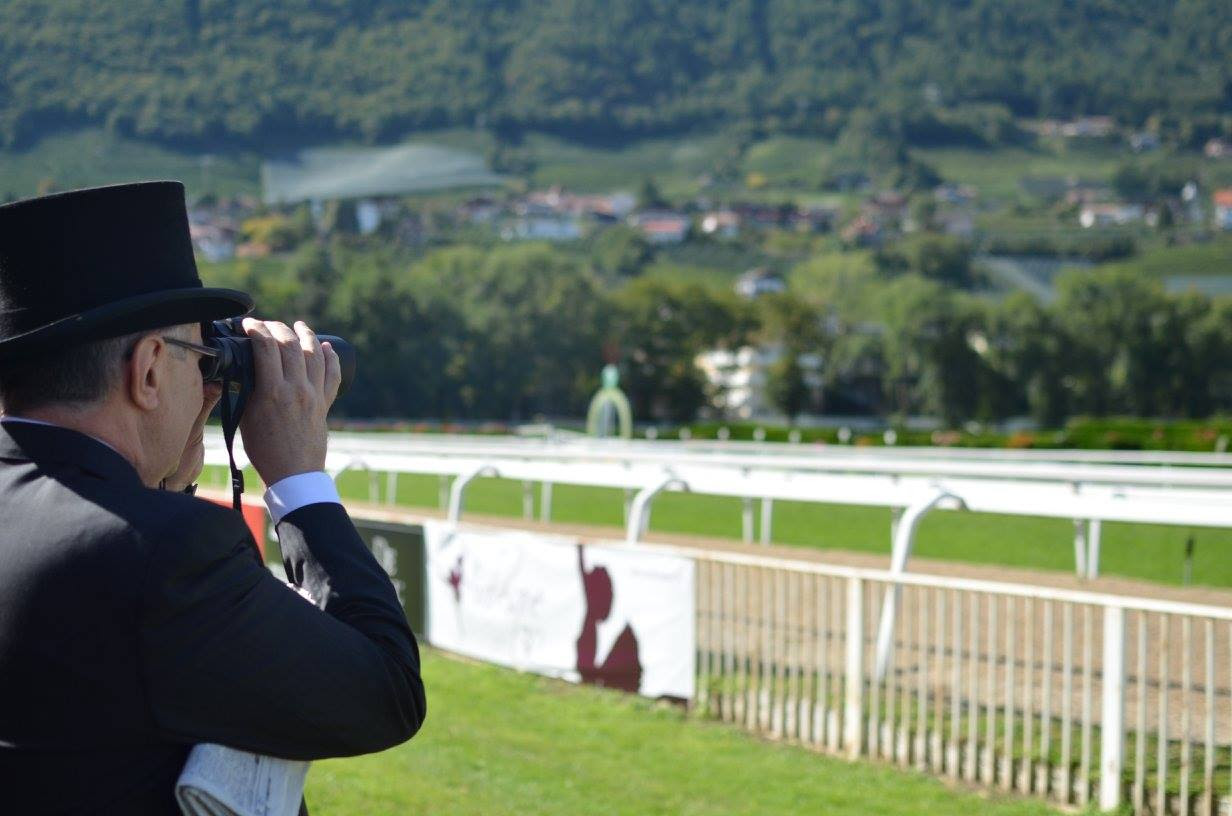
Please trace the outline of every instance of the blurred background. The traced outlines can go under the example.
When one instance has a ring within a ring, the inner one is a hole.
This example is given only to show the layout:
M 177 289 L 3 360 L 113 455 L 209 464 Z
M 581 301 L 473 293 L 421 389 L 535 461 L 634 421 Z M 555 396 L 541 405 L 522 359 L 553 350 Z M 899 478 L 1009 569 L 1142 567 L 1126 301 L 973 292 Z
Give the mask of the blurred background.
M 873 444 L 892 426 L 901 439 L 953 443 L 1224 449 L 1232 425 L 1219 419 L 1232 405 L 1232 69 L 1232 10 L 1223 2 L 738 2 L 553 0 L 545 3 L 140 1 L 116 3 L 5 1 L 0 18 L 0 200 L 136 178 L 175 177 L 187 183 L 203 277 L 254 292 L 265 316 L 302 316 L 361 345 L 366 376 L 339 408 L 345 417 L 503 423 L 581 418 L 605 362 L 617 364 L 639 431 L 713 420 L 739 434 L 796 423 L 832 440 L 844 424 Z
M 1051 813 L 1054 806 L 1154 813 L 1232 813 L 1232 476 L 1232 3 L 1220 0 L 365 0 L 0 0 L 0 202 L 84 186 L 153 178 L 183 180 L 202 279 L 253 293 L 260 316 L 308 322 L 357 345 L 360 377 L 335 408 L 329 467 L 367 543 L 392 577 L 423 643 L 432 717 L 416 741 L 378 756 L 318 763 L 308 778 L 313 812 L 482 814 Z M 626 695 L 454 659 L 450 653 L 592 683 L 616 650 L 629 688 L 670 664 L 685 689 Z M 228 485 L 221 434 L 210 435 L 206 484 Z M 890 768 L 893 763 L 984 788 L 980 796 Z M 578 608 L 578 617 L 542 614 L 533 601 L 557 594 Z M 476 563 L 503 592 L 469 594 Z M 510 652 L 549 646 L 557 666 Z

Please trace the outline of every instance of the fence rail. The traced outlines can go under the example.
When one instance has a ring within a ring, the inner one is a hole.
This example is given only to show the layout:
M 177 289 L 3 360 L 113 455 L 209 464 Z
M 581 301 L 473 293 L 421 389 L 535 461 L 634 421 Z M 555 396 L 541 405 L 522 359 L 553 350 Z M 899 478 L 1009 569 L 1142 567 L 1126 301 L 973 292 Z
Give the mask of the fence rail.
M 698 704 L 711 716 L 769 736 L 852 757 L 869 757 L 990 788 L 1043 797 L 1061 803 L 1112 808 L 1127 804 L 1138 814 L 1218 814 L 1232 807 L 1232 610 L 996 583 L 838 568 L 687 550 L 697 559 Z M 885 599 L 898 588 L 902 592 L 890 661 L 880 678 L 873 667 L 876 638 Z

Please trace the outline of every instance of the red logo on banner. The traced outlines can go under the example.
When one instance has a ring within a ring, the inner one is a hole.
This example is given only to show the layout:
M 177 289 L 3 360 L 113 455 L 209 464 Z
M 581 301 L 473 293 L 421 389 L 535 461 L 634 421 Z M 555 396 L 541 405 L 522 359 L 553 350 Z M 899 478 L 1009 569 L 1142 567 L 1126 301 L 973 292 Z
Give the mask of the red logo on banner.
M 577 669 L 583 682 L 627 691 L 635 693 L 639 691 L 642 672 L 637 638 L 629 624 L 625 625 L 602 664 L 596 665 L 598 624 L 610 616 L 614 597 L 614 589 L 608 570 L 602 566 L 589 570 L 585 569 L 582 544 L 577 546 L 578 560 L 587 607 L 580 634 L 577 640 Z

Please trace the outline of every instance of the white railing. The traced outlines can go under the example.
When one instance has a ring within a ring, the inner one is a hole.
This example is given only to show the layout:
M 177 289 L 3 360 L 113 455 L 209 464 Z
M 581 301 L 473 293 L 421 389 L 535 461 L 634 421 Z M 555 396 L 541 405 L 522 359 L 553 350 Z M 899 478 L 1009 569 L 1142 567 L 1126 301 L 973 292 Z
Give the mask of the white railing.
M 766 736 L 854 759 L 871 758 L 993 790 L 1016 792 L 1075 807 L 1127 808 L 1136 814 L 1222 814 L 1232 807 L 1232 608 L 935 575 L 905 574 L 740 552 L 624 541 L 592 541 L 605 547 L 673 554 L 695 562 L 696 707 L 702 714 Z M 878 653 L 878 636 L 889 620 L 891 635 L 886 654 Z M 414 520 L 404 512 L 369 510 L 376 517 Z
M 1232 744 L 1232 609 L 932 576 L 898 574 L 681 549 L 697 559 L 699 702 L 710 715 L 763 734 L 854 757 L 871 757 L 981 786 L 1039 796 L 1063 803 L 1112 809 L 1127 803 L 1135 813 L 1217 814 L 1229 803 Z M 888 598 L 898 589 L 903 593 L 896 612 L 901 627 L 883 677 L 874 670 L 876 636 Z
M 1099 575 L 1102 521 L 1232 528 L 1232 475 L 1220 469 L 1140 467 L 1093 468 L 1082 465 L 1050 465 L 1048 472 L 1005 463 L 973 467 L 940 459 L 921 468 L 892 462 L 858 468 L 790 457 L 687 456 L 671 446 L 609 444 L 592 441 L 573 449 L 543 442 L 520 440 L 448 442 L 374 434 L 332 437 L 327 469 L 335 476 L 352 469 L 369 473 L 369 499 L 380 497 L 380 473 L 385 474 L 387 501 L 396 496 L 398 474 L 434 474 L 442 478 L 441 497 L 449 493 L 445 479 L 479 473 L 522 481 L 524 516 L 534 516 L 533 483 L 541 484 L 540 521 L 551 520 L 553 483 L 608 487 L 625 490 L 626 512 L 636 493 L 667 482 L 667 489 L 742 499 L 742 538 L 753 542 L 753 503 L 761 500 L 762 543 L 772 540 L 773 501 L 786 500 L 891 507 L 897 515 L 941 492 L 953 495 L 962 507 L 978 512 L 1070 519 L 1074 522 L 1075 571 L 1085 578 Z M 220 465 L 227 463 L 220 433 L 207 433 L 207 464 Z M 895 540 L 895 561 L 905 566 L 912 538 Z M 241 448 L 236 461 L 247 463 Z

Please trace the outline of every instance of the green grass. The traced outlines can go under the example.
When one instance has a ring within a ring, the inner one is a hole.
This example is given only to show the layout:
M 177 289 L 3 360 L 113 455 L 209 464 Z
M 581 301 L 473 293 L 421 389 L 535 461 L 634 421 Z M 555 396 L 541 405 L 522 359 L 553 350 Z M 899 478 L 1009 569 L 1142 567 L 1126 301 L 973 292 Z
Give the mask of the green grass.
M 530 178 L 533 187 L 542 187 L 557 184 L 576 190 L 603 192 L 621 189 L 635 193 L 644 178 L 653 178 L 662 193 L 671 196 L 691 195 L 697 191 L 697 176 L 713 172 L 717 164 L 732 148 L 730 140 L 720 135 L 664 139 L 650 139 L 612 147 L 597 147 L 534 133 L 526 138 L 523 148 L 535 164 Z
M 972 185 L 985 197 L 997 199 L 1014 199 L 1021 193 L 1020 181 L 1024 178 L 1076 178 L 1086 182 L 1109 182 L 1118 165 L 1131 155 L 1123 148 L 1111 146 L 1053 150 L 1046 147 L 981 149 L 959 148 L 922 149 L 913 151 L 913 155 L 933 166 L 946 181 Z
M 1147 277 L 1164 278 L 1174 275 L 1197 276 L 1232 275 L 1232 235 L 1219 234 L 1212 241 L 1174 246 L 1152 246 L 1130 260 L 1109 265 Z
M 252 154 L 217 154 L 203 160 L 202 154 L 177 151 L 110 133 L 102 129 L 88 129 L 54 135 L 25 150 L 0 152 L 0 195 L 33 196 L 50 183 L 56 190 L 150 179 L 176 179 L 185 182 L 190 199 L 208 192 L 224 195 L 259 192 L 259 158 Z
M 1065 572 L 1073 572 L 1073 526 L 1069 520 L 945 511 L 936 511 L 925 518 L 918 532 L 915 555 L 926 558 Z M 1108 522 L 1102 526 L 1101 573 L 1174 585 L 1182 584 L 1185 543 L 1191 535 L 1195 542 L 1192 574 L 1195 585 L 1232 588 L 1232 530 Z M 780 501 L 774 504 L 773 541 L 782 544 L 888 555 L 890 546 L 890 511 L 886 508 Z M 651 530 L 739 540 L 742 528 L 740 499 L 666 492 L 654 501 Z M 616 536 L 623 525 L 623 490 L 558 484 L 553 487 L 553 522 L 611 526 Z M 478 478 L 467 490 L 465 512 L 517 518 L 522 515 L 522 487 L 517 481 Z M 439 477 L 403 474 L 398 477 L 397 504 L 410 507 L 439 508 Z M 340 489 L 344 497 L 368 501 L 371 495 L 368 473 L 351 472 L 341 475 Z M 377 474 L 375 497 L 381 502 L 387 500 L 385 474 Z M 207 484 L 222 485 L 220 468 L 210 468 L 202 480 Z M 539 485 L 533 485 L 535 514 L 539 509 Z M 255 475 L 246 476 L 250 485 L 258 485 Z M 759 507 L 755 507 L 755 522 L 759 521 Z
M 426 649 L 423 672 L 429 699 L 429 715 L 423 731 L 411 742 L 378 755 L 314 763 L 305 796 L 313 812 L 381 814 L 568 814 L 665 814 L 694 816 L 783 813 L 868 814 L 1045 814 L 1054 812 L 1040 802 L 989 798 L 953 791 L 925 776 L 870 763 L 849 764 L 795 747 L 766 743 L 733 728 L 690 718 L 679 709 L 611 691 L 572 685 L 494 667 L 464 663 Z

